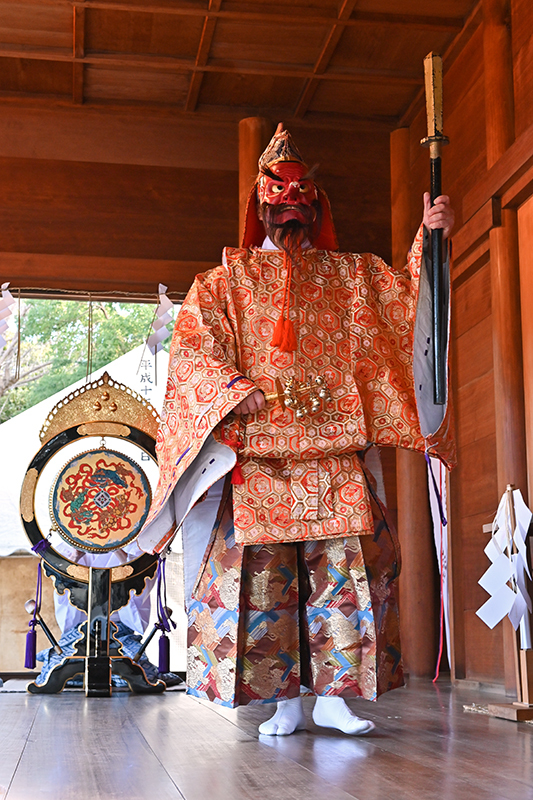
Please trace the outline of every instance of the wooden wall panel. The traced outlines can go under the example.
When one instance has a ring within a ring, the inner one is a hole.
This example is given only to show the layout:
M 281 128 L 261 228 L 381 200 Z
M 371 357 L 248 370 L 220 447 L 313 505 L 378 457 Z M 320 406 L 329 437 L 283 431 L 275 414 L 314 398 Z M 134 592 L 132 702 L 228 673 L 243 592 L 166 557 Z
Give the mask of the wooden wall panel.
M 489 316 L 491 312 L 491 281 L 490 270 L 486 268 L 480 268 L 469 280 L 468 287 L 458 288 L 454 293 L 454 304 L 453 309 L 454 331 L 456 337 L 460 336 Z
M 501 630 L 491 631 L 477 616 L 473 610 L 466 610 L 464 616 L 465 623 L 464 625 L 465 639 L 468 644 L 466 654 L 465 673 L 467 678 L 481 682 L 501 684 L 504 678 L 503 663 L 503 645 L 501 641 Z
M 453 367 L 454 401 L 457 423 L 458 466 L 451 476 L 451 531 L 454 586 L 456 590 L 455 615 L 456 640 L 460 639 L 457 649 L 457 675 L 474 680 L 503 680 L 503 647 L 501 626 L 491 631 L 475 616 L 475 612 L 488 597 L 477 582 L 489 564 L 483 551 L 488 539 L 481 527 L 492 520 L 498 501 L 496 462 L 495 416 L 490 285 L 490 265 L 486 264 L 454 291 L 453 322 Z
M 457 496 L 462 518 L 471 517 L 485 513 L 487 522 L 491 521 L 495 514 L 499 498 L 497 491 L 497 486 L 494 467 L 496 462 L 495 435 L 491 434 L 462 446 L 462 442 L 458 440 L 458 449 L 460 464 L 452 477 L 452 490 Z M 479 556 L 488 569 L 489 564 L 484 554 L 480 551 Z M 465 563 L 465 575 L 468 581 L 469 565 Z M 478 407 L 478 415 L 482 411 Z
M 0 159 L 0 251 L 93 255 L 112 257 L 214 261 L 220 260 L 220 244 L 237 245 L 237 177 L 235 172 L 176 169 L 153 167 L 19 159 Z
M 492 367 L 492 321 L 490 317 L 485 317 L 463 334 L 457 340 L 457 353 L 454 368 L 457 381 L 459 387 L 466 386 L 487 373 Z
M 209 170 L 237 170 L 237 123 L 230 121 L 198 118 L 191 115 L 178 114 L 152 109 L 148 114 L 141 109 L 91 108 L 47 108 L 4 106 L 0 119 L 0 157 L 44 159 L 120 164 L 134 164 Z
M 515 108 L 515 129 L 517 137 L 533 124 L 533 104 L 530 100 L 533 96 L 533 41 L 531 34 L 533 27 L 533 4 L 528 0 L 512 0 L 512 15 L 511 20 L 513 59 L 513 69 Z
M 457 437 L 462 446 L 469 445 L 480 440 L 494 435 L 495 416 L 494 397 L 494 379 L 493 370 L 491 369 L 476 380 L 459 388 L 455 398 L 456 423 L 457 427 Z M 479 413 L 479 408 L 483 408 L 483 414 Z
M 64 288 L 110 291 L 134 283 L 136 292 L 152 292 L 154 263 L 166 278 L 177 270 L 175 282 L 181 292 L 186 290 L 197 262 L 199 271 L 220 262 L 222 247 L 237 245 L 238 190 L 237 185 L 237 123 L 159 111 L 147 114 L 135 109 L 91 108 L 40 109 L 7 106 L 0 120 L 0 268 L 6 281 L 11 267 L 18 283 L 22 272 L 25 286 Z M 330 197 L 341 250 L 372 251 L 390 260 L 390 187 L 387 127 L 366 123 L 357 134 L 299 123 L 290 128 L 309 165 L 319 163 L 318 179 Z M 61 257 L 74 255 L 73 264 L 87 266 L 85 285 L 82 270 L 70 277 Z M 57 269 L 56 281 L 43 282 L 49 269 Z M 272 133 L 278 119 L 269 122 Z M 105 259 L 98 265 L 89 259 Z M 10 254 L 25 254 L 22 260 Z

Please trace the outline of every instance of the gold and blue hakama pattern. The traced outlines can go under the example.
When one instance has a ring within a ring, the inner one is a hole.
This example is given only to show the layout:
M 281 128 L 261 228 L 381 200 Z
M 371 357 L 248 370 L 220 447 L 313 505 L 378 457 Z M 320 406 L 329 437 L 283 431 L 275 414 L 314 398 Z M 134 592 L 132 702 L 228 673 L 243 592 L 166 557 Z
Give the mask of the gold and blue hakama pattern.
M 374 533 L 370 535 L 300 542 L 244 546 L 235 542 L 231 495 L 219 513 L 189 609 L 188 666 L 188 693 L 229 707 L 280 700 L 299 696 L 301 683 L 320 695 L 360 696 L 369 700 L 403 684 L 395 581 L 399 570 L 398 549 L 395 532 L 386 524 L 381 508 L 373 501 Z

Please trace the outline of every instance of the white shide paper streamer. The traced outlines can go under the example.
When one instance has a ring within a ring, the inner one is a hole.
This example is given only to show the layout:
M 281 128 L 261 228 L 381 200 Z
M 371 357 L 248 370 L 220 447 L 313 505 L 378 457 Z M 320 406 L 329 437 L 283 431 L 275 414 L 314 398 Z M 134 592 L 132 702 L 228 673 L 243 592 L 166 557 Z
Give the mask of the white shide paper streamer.
M 485 624 L 491 629 L 507 615 L 516 631 L 520 629 L 520 649 L 531 649 L 532 645 L 530 619 L 532 604 L 526 585 L 526 575 L 531 578 L 527 557 L 526 538 L 533 514 L 524 502 L 520 490 L 516 489 L 512 491 L 512 501 L 507 491 L 502 497 L 493 524 L 491 538 L 484 550 L 492 564 L 478 582 L 490 597 L 476 613 Z M 515 525 L 513 530 L 509 505 L 511 501 L 514 505 Z
M 16 302 L 8 289 L 10 283 L 8 282 L 1 284 L 1 290 L 2 292 L 0 300 L 0 348 L 3 348 L 6 344 L 6 340 L 3 334 L 5 333 L 9 326 L 8 318 L 12 315 L 11 306 Z
M 173 304 L 165 294 L 168 287 L 159 283 L 158 294 L 159 292 L 159 304 L 157 307 L 154 321 L 152 325 L 154 333 L 149 336 L 147 340 L 147 345 L 152 355 L 161 350 L 163 346 L 162 343 L 171 333 L 166 326 L 172 322 L 172 317 L 169 313 L 173 307 Z

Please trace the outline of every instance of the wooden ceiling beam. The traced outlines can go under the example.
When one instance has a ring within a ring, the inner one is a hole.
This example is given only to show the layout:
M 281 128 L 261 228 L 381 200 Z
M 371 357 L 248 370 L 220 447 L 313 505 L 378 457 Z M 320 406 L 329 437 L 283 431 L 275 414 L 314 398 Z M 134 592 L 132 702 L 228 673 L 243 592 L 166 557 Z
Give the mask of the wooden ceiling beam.
M 146 102 L 141 106 L 133 101 L 121 100 L 84 99 L 84 107 L 103 115 L 130 114 L 134 117 L 140 114 L 162 118 L 183 119 L 201 126 L 207 123 L 233 125 L 246 116 L 263 116 L 275 124 L 282 119 L 287 125 L 294 124 L 302 128 L 317 128 L 331 130 L 364 131 L 368 132 L 377 130 L 390 131 L 398 126 L 398 116 L 373 114 L 362 115 L 353 113 L 325 112 L 309 111 L 303 119 L 295 119 L 286 107 L 258 106 L 245 105 L 230 107 L 211 104 L 200 105 L 193 116 L 177 106 Z M 69 110 L 73 107 L 71 100 L 66 100 L 62 95 L 10 94 L 3 95 L 0 91 L 0 102 L 3 107 L 15 107 L 21 109 L 37 109 L 41 111 L 56 111 Z
M 342 0 L 336 23 L 330 28 L 314 66 L 313 71 L 315 76 L 324 73 L 329 64 L 340 39 L 345 29 L 344 23 L 351 15 L 358 0 Z M 316 77 L 307 79 L 305 83 L 294 113 L 294 117 L 302 117 L 306 112 L 319 85 L 319 81 Z
M 315 14 L 306 14 L 303 8 L 301 15 L 284 12 L 261 12 L 253 11 L 207 10 L 199 8 L 160 5 L 154 4 L 141 7 L 127 3 L 108 0 L 85 0 L 87 7 L 102 10 L 119 10 L 138 13 L 155 13 L 182 16 L 206 16 L 210 18 L 259 23 L 263 22 L 286 25 L 330 25 L 336 22 L 337 17 L 333 15 Z M 425 15 L 396 14 L 379 12 L 357 12 L 355 16 L 346 20 L 346 26 L 355 26 L 366 23 L 374 24 L 419 27 L 425 29 L 460 30 L 464 20 L 459 17 L 444 17 Z M 46 0 L 52 4 L 61 3 L 61 0 Z M 75 4 L 84 0 L 75 0 Z
M 352 27 L 364 24 L 370 24 L 382 26 L 405 26 L 425 30 L 435 30 L 455 32 L 461 30 L 463 23 L 463 18 L 457 17 L 437 17 L 418 15 L 355 11 L 351 19 L 347 21 L 346 26 Z
M 347 70 L 332 70 L 318 75 L 308 69 L 296 68 L 291 64 L 271 66 L 242 61 L 212 60 L 210 64 L 199 66 L 190 59 L 146 55 L 89 53 L 79 57 L 74 56 L 65 48 L 41 48 L 0 45 L 0 58 L 24 59 L 38 61 L 67 62 L 98 66 L 104 66 L 145 69 L 170 73 L 209 73 L 251 75 L 301 79 L 305 80 L 315 78 L 320 81 L 347 83 L 387 83 L 397 85 L 423 85 L 423 76 L 392 70 L 359 68 Z
M 72 67 L 73 75 L 73 88 L 72 95 L 73 103 L 77 105 L 82 105 L 84 100 L 84 77 L 85 65 L 77 59 L 82 59 L 85 55 L 85 28 L 86 14 L 85 7 L 81 5 L 77 5 L 73 7 L 73 57 L 75 60 Z
M 195 64 L 196 67 L 206 66 L 217 23 L 217 18 L 210 17 L 208 13 L 205 17 L 197 53 Z M 203 72 L 194 72 L 192 76 L 185 105 L 185 110 L 189 112 L 195 111 L 197 105 L 203 79 Z M 208 12 L 219 11 L 222 4 L 222 0 L 209 0 Z
M 220 19 L 255 22 L 271 22 L 277 24 L 305 26 L 332 25 L 336 19 L 335 14 L 306 13 L 303 8 L 301 16 L 283 11 L 262 12 L 250 11 L 232 11 L 228 10 L 208 11 L 204 9 L 185 6 L 167 5 L 163 3 L 154 3 L 141 6 L 132 3 L 109 0 L 39 0 L 39 5 L 57 7 L 84 6 L 91 9 L 124 11 L 135 13 L 151 13 L 194 17 L 199 16 Z M 356 12 L 352 18 L 346 21 L 346 26 L 355 26 L 366 23 L 384 25 L 406 26 L 430 30 L 459 31 L 463 24 L 463 17 L 448 17 L 414 14 L 398 14 L 378 12 Z M 17 0 L 17 5 L 35 5 L 36 0 Z

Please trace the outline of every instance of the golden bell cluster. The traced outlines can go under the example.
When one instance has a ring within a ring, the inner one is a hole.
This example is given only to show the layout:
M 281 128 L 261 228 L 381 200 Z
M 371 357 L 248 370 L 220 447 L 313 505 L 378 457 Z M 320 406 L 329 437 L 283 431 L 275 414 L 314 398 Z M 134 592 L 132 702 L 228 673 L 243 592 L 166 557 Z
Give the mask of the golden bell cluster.
M 287 378 L 284 385 L 276 378 L 276 391 L 265 395 L 266 402 L 278 402 L 284 411 L 288 407 L 294 411 L 296 419 L 300 420 L 304 419 L 309 415 L 318 412 L 321 408 L 323 403 L 332 401 L 331 394 L 326 379 L 319 375 L 304 382 L 298 381 L 294 378 Z

